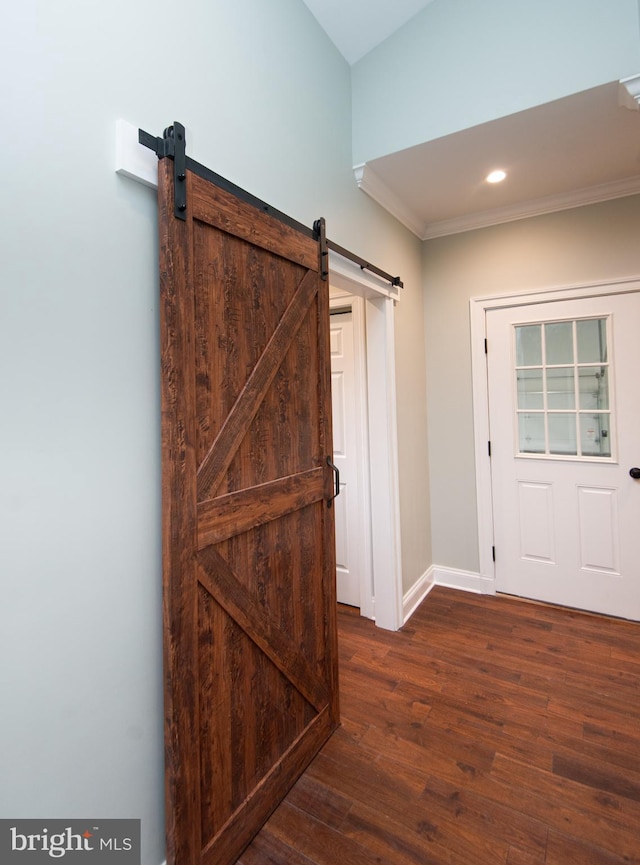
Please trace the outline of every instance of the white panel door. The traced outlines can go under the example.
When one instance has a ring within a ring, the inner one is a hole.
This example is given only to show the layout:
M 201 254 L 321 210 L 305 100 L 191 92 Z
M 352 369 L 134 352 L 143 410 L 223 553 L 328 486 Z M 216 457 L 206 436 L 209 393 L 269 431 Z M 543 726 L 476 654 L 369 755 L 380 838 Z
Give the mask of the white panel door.
M 337 582 L 337 598 L 339 603 L 360 607 L 360 587 L 362 563 L 359 556 L 358 491 L 357 442 L 354 339 L 352 312 L 331 313 L 330 337 L 331 341 L 331 367 L 332 383 L 334 462 L 340 473 L 340 495 L 334 500 L 335 510 Z
M 486 316 L 489 405 L 497 591 L 613 615 L 640 620 L 640 566 L 636 541 L 640 527 L 640 479 L 634 479 L 629 470 L 640 466 L 640 389 L 636 383 L 640 364 L 640 342 L 636 333 L 640 315 L 640 292 L 627 293 L 488 310 Z

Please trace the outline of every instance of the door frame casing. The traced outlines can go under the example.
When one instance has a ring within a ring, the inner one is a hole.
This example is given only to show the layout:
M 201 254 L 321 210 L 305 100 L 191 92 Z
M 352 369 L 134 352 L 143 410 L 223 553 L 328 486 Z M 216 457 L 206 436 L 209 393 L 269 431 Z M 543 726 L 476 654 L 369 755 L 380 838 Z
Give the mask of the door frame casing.
M 330 251 L 329 280 L 331 289 L 330 304 L 333 308 L 351 306 L 353 313 L 356 375 L 357 407 L 362 417 L 359 463 L 363 517 L 361 522 L 365 555 L 365 570 L 361 579 L 361 615 L 375 620 L 377 626 L 390 630 L 397 630 L 403 625 L 397 425 L 394 320 L 394 305 L 400 296 L 397 287 L 384 283 L 336 253 Z
M 470 311 L 474 443 L 476 475 L 476 490 L 479 549 L 480 583 L 482 593 L 495 594 L 495 563 L 493 558 L 494 528 L 495 520 L 493 506 L 491 464 L 487 444 L 490 440 L 488 373 L 485 346 L 487 313 L 496 309 L 579 299 L 623 293 L 640 292 L 640 276 L 635 276 L 598 282 L 555 287 L 471 298 Z

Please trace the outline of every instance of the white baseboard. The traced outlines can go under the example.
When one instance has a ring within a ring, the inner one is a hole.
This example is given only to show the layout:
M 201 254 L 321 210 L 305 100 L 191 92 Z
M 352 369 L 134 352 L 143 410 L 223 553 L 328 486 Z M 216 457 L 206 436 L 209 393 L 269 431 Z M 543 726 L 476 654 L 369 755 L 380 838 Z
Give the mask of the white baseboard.
M 433 568 L 435 584 L 470 592 L 482 594 L 495 594 L 495 587 L 493 577 L 486 577 L 476 572 L 470 572 L 447 567 L 435 566 Z
M 432 565 L 416 582 L 403 597 L 403 623 L 405 624 L 421 603 L 435 586 L 441 586 L 481 594 L 495 594 L 494 579 L 483 576 L 479 573 Z
M 422 575 L 403 597 L 403 624 L 405 624 L 420 604 L 429 593 L 435 585 L 433 565 Z

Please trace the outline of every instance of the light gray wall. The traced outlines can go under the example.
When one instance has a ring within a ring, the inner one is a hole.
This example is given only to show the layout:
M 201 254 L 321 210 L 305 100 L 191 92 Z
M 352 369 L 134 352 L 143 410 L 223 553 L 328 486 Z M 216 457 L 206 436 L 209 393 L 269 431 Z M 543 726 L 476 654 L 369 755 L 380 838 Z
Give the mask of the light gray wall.
M 0 681 L 0 817 L 142 817 L 144 865 L 158 865 L 164 857 L 161 664 L 159 397 L 156 208 L 154 192 L 114 174 L 115 124 L 119 116 L 156 134 L 175 119 L 191 130 L 188 153 L 306 224 L 324 214 L 331 238 L 403 277 L 406 285 L 397 325 L 404 571 L 413 582 L 430 563 L 420 243 L 356 188 L 351 170 L 350 71 L 300 0 L 201 0 L 88 3 L 83 0 L 24 0 L 6 7 L 0 32 L 0 70 L 3 83 L 3 191 L 0 269 L 1 528 Z
M 424 245 L 425 322 L 427 343 L 428 415 L 432 517 L 433 558 L 436 565 L 474 572 L 479 571 L 472 403 L 469 308 L 470 298 L 640 276 L 640 195 L 428 241 Z
M 354 164 L 359 164 L 464 129 L 637 73 L 640 60 L 639 0 L 435 0 L 388 39 L 353 66 L 353 94 Z
M 426 381 L 424 371 L 428 370 L 425 351 L 425 334 L 422 295 L 413 290 L 413 277 L 406 284 L 395 310 L 396 324 L 396 376 L 399 447 L 400 512 L 403 574 L 403 589 L 405 594 L 426 571 L 433 561 L 430 530 L 430 509 L 428 465 L 429 461 L 427 427 Z M 417 365 L 422 357 L 425 365 L 421 368 Z

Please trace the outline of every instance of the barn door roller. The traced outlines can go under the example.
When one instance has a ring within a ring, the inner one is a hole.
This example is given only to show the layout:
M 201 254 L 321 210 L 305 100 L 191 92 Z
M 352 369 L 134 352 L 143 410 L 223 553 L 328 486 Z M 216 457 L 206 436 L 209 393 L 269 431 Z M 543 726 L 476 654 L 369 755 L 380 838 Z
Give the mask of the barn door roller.
M 139 129 L 139 142 L 145 146 L 155 151 L 159 159 L 168 157 L 174 160 L 174 187 L 175 191 L 174 206 L 174 214 L 178 219 L 186 220 L 186 142 L 185 127 L 177 121 L 174 124 L 165 129 L 162 138 L 153 136 Z

